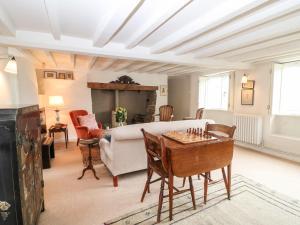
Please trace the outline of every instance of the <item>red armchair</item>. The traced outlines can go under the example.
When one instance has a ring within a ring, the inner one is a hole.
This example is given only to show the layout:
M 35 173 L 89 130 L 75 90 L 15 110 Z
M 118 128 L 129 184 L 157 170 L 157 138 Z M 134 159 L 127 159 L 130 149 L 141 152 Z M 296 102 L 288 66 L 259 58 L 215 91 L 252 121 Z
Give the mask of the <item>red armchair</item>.
M 99 138 L 101 137 L 103 132 L 102 129 L 102 125 L 100 121 L 98 124 L 99 129 L 91 130 L 90 130 L 85 126 L 81 126 L 78 119 L 78 116 L 81 116 L 88 115 L 88 112 L 85 110 L 76 110 L 69 112 L 69 114 L 77 134 L 77 146 L 78 144 L 80 139 L 84 139 Z

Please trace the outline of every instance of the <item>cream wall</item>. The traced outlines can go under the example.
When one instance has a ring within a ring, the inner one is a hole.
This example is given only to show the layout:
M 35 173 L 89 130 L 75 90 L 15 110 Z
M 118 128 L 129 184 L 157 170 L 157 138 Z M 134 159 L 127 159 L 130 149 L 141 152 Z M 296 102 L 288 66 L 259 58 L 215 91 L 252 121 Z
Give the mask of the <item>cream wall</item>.
M 17 84 L 17 88 L 18 96 L 18 103 L 21 104 L 39 104 L 38 92 L 38 88 L 36 75 L 35 68 L 31 61 L 30 61 L 25 58 L 21 57 L 16 58 L 17 62 L 18 72 L 17 77 L 18 81 Z
M 47 124 L 48 127 L 55 122 L 55 112 L 48 107 L 48 97 L 52 95 L 60 95 L 64 97 L 65 107 L 60 112 L 61 122 L 68 124 L 69 130 L 69 138 L 76 140 L 76 133 L 69 116 L 69 111 L 77 109 L 84 109 L 91 113 L 92 111 L 91 89 L 87 87 L 87 82 L 109 82 L 115 80 L 124 74 L 111 71 L 104 71 L 97 69 L 90 71 L 78 69 L 74 71 L 75 80 L 43 79 L 43 71 L 38 69 L 37 73 L 39 86 L 40 104 L 45 106 L 46 110 Z M 147 74 L 132 73 L 127 74 L 137 82 L 143 85 L 152 85 L 156 86 L 163 85 L 167 85 L 167 76 L 162 74 Z M 157 94 L 157 110 L 159 106 L 167 103 L 167 96 L 160 96 L 158 89 Z M 62 135 L 57 134 L 58 138 L 64 139 Z
M 180 120 L 185 117 L 190 116 L 190 102 L 185 100 L 191 98 L 191 92 L 189 88 L 190 86 L 190 81 L 189 77 L 170 77 L 168 81 L 169 93 L 170 93 L 168 101 L 168 104 L 172 105 L 174 108 L 175 113 L 174 114 L 174 120 Z
M 282 116 L 272 116 L 270 111 L 267 109 L 271 106 L 272 84 L 272 69 L 273 66 L 270 62 L 269 63 L 257 65 L 250 70 L 249 71 L 235 71 L 235 75 L 232 82 L 231 91 L 234 93 L 231 102 L 232 107 L 229 111 L 209 110 L 205 110 L 204 114 L 204 118 L 214 119 L 218 123 L 232 125 L 233 121 L 233 113 L 242 114 L 253 114 L 262 115 L 264 120 L 263 133 L 263 146 L 271 151 L 274 149 L 286 155 L 290 158 L 296 157 L 300 157 L 300 117 Z M 253 106 L 247 106 L 241 105 L 241 79 L 244 73 L 245 72 L 249 77 L 249 79 L 255 80 L 255 97 Z M 194 95 L 191 93 L 191 99 L 183 99 L 182 102 L 191 101 L 190 110 L 190 114 L 194 114 L 195 110 L 195 106 L 198 107 L 198 82 L 196 82 L 200 74 L 187 77 L 186 79 L 189 80 L 191 85 L 183 90 L 181 91 L 186 91 L 193 90 Z M 173 94 L 170 92 L 170 100 Z M 185 103 L 182 103 L 182 107 L 185 107 Z
M 39 104 L 38 97 L 38 90 L 36 76 L 34 67 L 32 62 L 23 57 L 16 57 L 18 72 L 17 74 L 13 74 L 4 72 L 4 69 L 8 61 L 8 60 L 4 59 L 0 59 L 0 105 L 25 104 Z M 8 49 L 3 46 L 0 50 L 1 54 L 6 55 L 8 54 Z
M 17 104 L 18 102 L 18 91 L 17 93 L 18 87 L 17 80 L 17 76 L 18 75 L 14 74 L 7 73 L 3 71 L 7 61 L 3 62 L 1 60 L 0 67 L 0 106 L 2 105 L 6 105 Z

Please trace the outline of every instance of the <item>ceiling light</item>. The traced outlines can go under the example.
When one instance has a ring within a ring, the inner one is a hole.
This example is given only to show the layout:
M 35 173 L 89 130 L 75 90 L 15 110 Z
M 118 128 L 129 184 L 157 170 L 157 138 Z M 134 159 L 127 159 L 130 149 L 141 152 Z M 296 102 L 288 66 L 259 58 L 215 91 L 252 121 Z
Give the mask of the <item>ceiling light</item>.
M 4 71 L 10 73 L 17 74 L 17 65 L 16 61 L 14 57 L 10 58 L 10 59 L 5 67 Z

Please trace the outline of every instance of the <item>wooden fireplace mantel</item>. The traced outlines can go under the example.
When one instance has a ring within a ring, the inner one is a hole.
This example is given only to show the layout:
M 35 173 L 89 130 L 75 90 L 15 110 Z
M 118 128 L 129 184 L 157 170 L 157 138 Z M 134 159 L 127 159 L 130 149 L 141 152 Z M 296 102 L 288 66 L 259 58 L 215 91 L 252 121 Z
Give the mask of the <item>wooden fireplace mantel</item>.
M 158 90 L 158 86 L 148 86 L 133 84 L 112 83 L 104 83 L 92 82 L 88 82 L 87 85 L 87 87 L 92 89 L 111 90 L 118 90 L 137 91 L 153 91 Z

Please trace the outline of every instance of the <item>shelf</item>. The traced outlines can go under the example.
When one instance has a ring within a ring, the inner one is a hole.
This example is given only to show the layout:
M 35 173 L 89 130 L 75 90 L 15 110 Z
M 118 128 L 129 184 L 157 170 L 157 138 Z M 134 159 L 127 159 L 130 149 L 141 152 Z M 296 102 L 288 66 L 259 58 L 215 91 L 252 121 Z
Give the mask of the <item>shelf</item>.
M 109 90 L 117 90 L 136 91 L 154 91 L 158 90 L 158 86 L 148 86 L 132 84 L 113 83 L 102 83 L 92 82 L 88 82 L 87 85 L 87 87 L 92 89 Z

